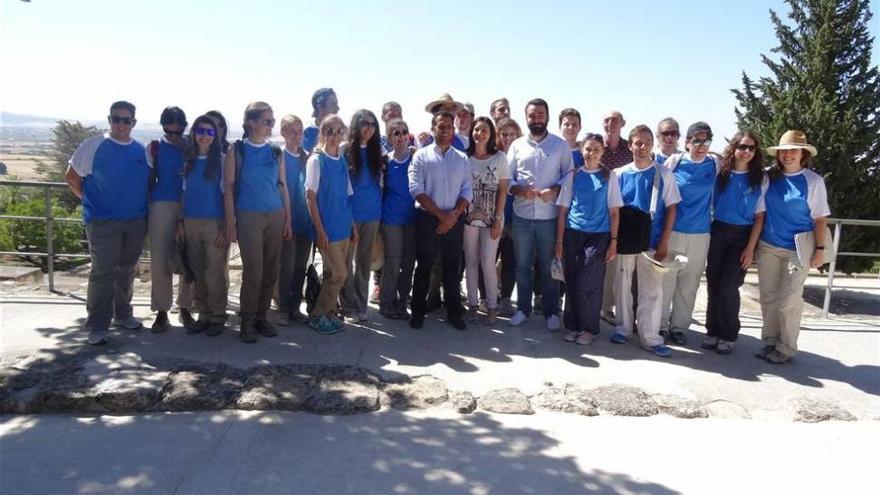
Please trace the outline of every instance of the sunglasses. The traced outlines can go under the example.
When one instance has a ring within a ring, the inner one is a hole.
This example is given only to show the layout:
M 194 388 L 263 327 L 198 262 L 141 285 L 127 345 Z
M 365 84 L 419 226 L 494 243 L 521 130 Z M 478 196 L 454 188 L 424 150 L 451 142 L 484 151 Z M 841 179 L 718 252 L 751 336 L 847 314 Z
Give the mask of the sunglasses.
M 399 129 L 397 130 L 392 131 L 391 135 L 394 137 L 404 136 L 408 136 L 409 132 L 407 128 L 402 130 Z
M 697 146 L 708 146 L 712 143 L 712 139 L 693 139 L 690 141 L 692 145 Z
M 738 151 L 742 151 L 755 152 L 758 146 L 752 145 L 743 144 L 739 144 L 735 147 Z
M 110 115 L 110 120 L 113 124 L 117 124 L 122 123 L 126 125 L 130 125 L 133 123 L 134 119 L 130 117 L 123 117 L 114 115 Z
M 178 131 L 168 130 L 163 128 L 163 132 L 168 135 L 174 136 L 178 136 L 183 134 L 185 132 L 182 130 L 176 130 Z
M 677 137 L 681 134 L 677 131 L 663 131 L 659 133 L 661 134 L 660 135 L 664 137 Z
M 324 136 L 343 135 L 345 130 L 341 127 L 335 128 L 335 129 L 331 127 L 325 127 L 321 129 Z
M 215 129 L 209 128 L 203 128 L 199 127 L 194 130 L 194 134 L 198 136 L 207 136 L 214 137 L 216 133 Z

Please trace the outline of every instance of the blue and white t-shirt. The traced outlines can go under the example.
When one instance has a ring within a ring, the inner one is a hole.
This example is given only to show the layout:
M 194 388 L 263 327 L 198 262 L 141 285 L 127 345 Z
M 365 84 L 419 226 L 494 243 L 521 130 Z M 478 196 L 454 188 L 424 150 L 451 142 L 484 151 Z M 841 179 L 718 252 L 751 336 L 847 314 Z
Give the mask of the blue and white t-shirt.
M 716 159 L 710 155 L 706 156 L 701 162 L 695 162 L 691 160 L 688 154 L 680 155 L 680 162 L 675 163 L 677 156 L 672 157 L 666 161 L 664 165 L 672 170 L 682 200 L 676 208 L 676 217 L 673 230 L 677 232 L 688 234 L 696 234 L 709 233 L 711 226 L 711 212 L 710 208 L 715 184 L 715 179 L 720 169 L 720 164 L 716 163 Z
M 610 222 L 609 209 L 623 206 L 618 179 L 613 173 L 606 179 L 600 169 L 588 170 L 581 167 L 566 175 L 556 205 L 569 207 L 568 217 L 566 221 L 567 228 L 589 233 L 610 232 Z
M 309 156 L 307 163 L 306 178 L 306 191 L 314 191 L 322 225 L 331 243 L 346 239 L 350 236 L 353 221 L 350 197 L 353 193 L 347 162 L 344 156 L 332 156 L 326 153 L 316 153 Z
M 728 224 L 745 226 L 754 224 L 755 215 L 766 210 L 763 201 L 765 185 L 754 187 L 749 184 L 749 176 L 748 171 L 739 171 L 731 170 L 726 187 L 722 190 L 716 186 L 713 206 L 715 219 Z M 764 183 L 768 182 L 765 175 Z
M 83 223 L 88 224 L 95 220 L 128 220 L 146 217 L 149 191 L 150 165 L 146 150 L 142 144 L 133 139 L 126 142 L 117 141 L 106 134 L 95 136 L 83 141 L 69 160 L 69 165 L 82 178 L 83 194 Z
M 184 161 L 184 153 L 183 148 L 168 142 L 164 137 L 158 141 L 157 163 L 152 163 L 152 155 L 148 152 L 148 157 L 157 177 L 157 181 L 151 191 L 151 201 L 167 201 L 176 202 L 180 200 L 183 180 L 181 173 Z
M 656 162 L 650 166 L 640 169 L 632 162 L 613 171 L 618 177 L 623 206 L 632 206 L 644 212 L 649 213 L 655 173 L 660 172 L 659 190 L 660 194 L 653 221 L 650 242 L 650 247 L 655 249 L 663 232 L 666 207 L 672 205 L 680 204 L 681 198 L 674 176 L 670 170 Z
M 580 149 L 575 148 L 571 150 L 573 167 L 576 169 L 583 166 L 585 163 L 584 157 Z
M 773 246 L 785 249 L 795 250 L 794 238 L 796 234 L 813 230 L 815 226 L 815 219 L 831 215 L 827 199 L 827 192 L 823 178 L 811 170 L 805 169 L 793 174 L 784 174 L 780 177 L 769 181 L 765 188 L 764 199 L 766 207 L 765 220 L 761 240 Z

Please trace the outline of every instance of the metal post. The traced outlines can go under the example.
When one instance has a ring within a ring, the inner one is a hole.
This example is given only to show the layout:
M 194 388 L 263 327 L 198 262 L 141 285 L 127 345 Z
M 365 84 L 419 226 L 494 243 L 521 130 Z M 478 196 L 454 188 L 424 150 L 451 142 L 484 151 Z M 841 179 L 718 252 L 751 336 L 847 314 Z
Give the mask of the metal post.
M 823 317 L 827 318 L 829 313 L 832 287 L 833 289 L 834 276 L 836 265 L 837 254 L 840 242 L 840 238 L 842 233 L 842 223 L 840 222 L 835 223 L 835 228 L 833 242 L 834 251 L 835 255 L 830 264 L 829 269 L 825 291 L 825 294 L 823 306 Z
M 45 205 L 47 244 L 47 265 L 48 289 L 50 293 L 54 293 L 54 257 L 53 234 L 53 229 L 54 219 L 52 215 L 51 192 L 49 187 L 44 187 L 45 197 Z

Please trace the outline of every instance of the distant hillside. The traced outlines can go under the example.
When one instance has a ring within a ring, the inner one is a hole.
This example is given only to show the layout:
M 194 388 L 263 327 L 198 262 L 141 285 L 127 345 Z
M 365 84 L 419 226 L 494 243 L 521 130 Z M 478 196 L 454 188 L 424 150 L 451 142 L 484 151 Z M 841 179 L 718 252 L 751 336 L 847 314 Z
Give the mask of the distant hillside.
M 35 127 L 51 127 L 55 125 L 57 121 L 62 119 L 30 115 L 19 114 L 3 111 L 5 112 L 0 112 L 0 123 L 4 126 Z

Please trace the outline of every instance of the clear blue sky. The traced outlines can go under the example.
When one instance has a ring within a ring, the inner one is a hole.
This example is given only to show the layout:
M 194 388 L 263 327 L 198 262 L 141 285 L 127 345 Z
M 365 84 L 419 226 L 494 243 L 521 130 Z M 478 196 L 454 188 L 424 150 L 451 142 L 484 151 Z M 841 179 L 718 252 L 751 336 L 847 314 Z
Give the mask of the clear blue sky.
M 423 105 L 443 92 L 476 105 L 478 114 L 486 114 L 490 100 L 503 95 L 511 100 L 514 117 L 522 123 L 522 105 L 538 95 L 549 101 L 552 116 L 567 105 L 581 110 L 585 130 L 600 131 L 602 114 L 613 107 L 622 111 L 629 126 L 645 122 L 653 128 L 661 118 L 671 114 L 685 126 L 698 119 L 711 123 L 717 134 L 729 136 L 735 129 L 734 100 L 729 88 L 738 87 L 742 70 L 754 76 L 766 73 L 759 57 L 777 44 L 767 11 L 788 12 L 782 0 L 615 2 L 577 1 L 522 2 L 518 1 L 449 2 L 441 9 L 438 2 L 374 1 L 202 1 L 34 0 L 30 3 L 6 0 L 0 6 L 2 34 L 0 90 L 2 111 L 84 120 L 103 119 L 110 101 L 126 98 L 137 105 L 140 122 L 155 122 L 164 105 L 181 105 L 192 118 L 213 107 L 222 110 L 238 128 L 245 104 L 262 99 L 273 105 L 277 117 L 287 113 L 310 116 L 310 96 L 317 87 L 330 86 L 337 90 L 344 119 L 359 107 L 378 111 L 384 100 L 399 100 L 412 129 L 425 129 L 429 121 Z M 873 35 L 877 37 L 880 0 L 873 0 Z M 873 63 L 878 63 L 876 41 Z

